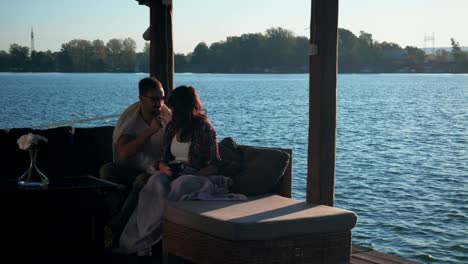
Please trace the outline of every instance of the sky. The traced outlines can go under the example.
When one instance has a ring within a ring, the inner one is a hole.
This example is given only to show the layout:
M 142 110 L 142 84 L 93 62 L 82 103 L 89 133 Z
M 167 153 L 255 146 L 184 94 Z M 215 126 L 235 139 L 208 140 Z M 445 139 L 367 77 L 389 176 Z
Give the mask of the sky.
M 143 33 L 149 25 L 149 8 L 133 0 L 80 0 L 76 1 L 58 0 L 0 0 L 0 50 L 8 51 L 10 44 L 14 43 L 29 47 L 31 28 L 34 28 L 35 50 L 42 51 L 48 50 L 59 51 L 62 44 L 74 39 L 84 39 L 89 40 L 100 39 L 106 42 L 112 38 L 133 38 L 137 43 L 137 50 L 141 51 L 144 46 Z M 462 46 L 468 46 L 468 34 L 466 14 L 468 10 L 468 0 L 339 0 L 339 27 L 347 29 L 357 35 L 362 31 L 372 34 L 374 40 L 381 42 L 385 41 L 396 43 L 404 48 L 408 45 L 421 48 L 432 47 L 431 41 L 424 42 L 424 37 L 435 36 L 435 47 L 450 47 L 450 37 L 455 39 Z M 200 42 L 211 43 L 225 40 L 229 36 L 239 36 L 244 33 L 263 33 L 270 27 L 281 27 L 291 30 L 298 36 L 308 36 L 310 20 L 310 0 L 173 0 L 173 32 L 175 52 L 187 54 Z

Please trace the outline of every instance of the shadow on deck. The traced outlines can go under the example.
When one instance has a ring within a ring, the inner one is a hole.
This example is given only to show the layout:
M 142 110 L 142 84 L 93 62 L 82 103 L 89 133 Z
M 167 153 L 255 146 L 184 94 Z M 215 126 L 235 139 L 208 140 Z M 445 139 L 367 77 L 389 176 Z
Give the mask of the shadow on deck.
M 353 245 L 352 248 L 351 264 L 414 264 L 418 262 L 411 261 L 395 256 L 388 255 L 372 250 L 372 249 L 356 245 Z M 157 244 L 153 249 L 153 256 L 142 256 L 142 257 L 134 255 L 129 256 L 125 255 L 117 254 L 109 254 L 106 259 L 103 263 L 122 264 L 158 264 L 163 263 L 162 258 L 162 253 L 161 244 Z M 180 261 L 175 263 L 184 264 L 188 264 L 193 262 L 184 261 Z

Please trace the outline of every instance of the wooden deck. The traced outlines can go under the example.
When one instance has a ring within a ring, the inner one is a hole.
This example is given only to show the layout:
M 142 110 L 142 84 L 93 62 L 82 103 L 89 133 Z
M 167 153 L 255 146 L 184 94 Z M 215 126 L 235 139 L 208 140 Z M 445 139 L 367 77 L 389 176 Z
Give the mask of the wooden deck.
M 356 245 L 352 245 L 352 249 L 351 264 L 413 264 L 418 262 L 411 261 L 395 256 L 387 255 L 373 250 L 373 249 L 360 246 Z
M 373 250 L 373 249 L 360 246 L 356 245 L 353 245 L 352 248 L 351 264 L 414 264 L 419 262 L 410 261 L 396 256 L 387 255 Z M 157 246 L 153 250 L 153 256 L 149 257 L 143 257 L 119 255 L 115 255 L 103 263 L 140 264 L 156 264 L 163 263 L 161 259 L 161 248 Z M 192 262 L 182 261 L 178 263 L 183 263 L 188 264 Z

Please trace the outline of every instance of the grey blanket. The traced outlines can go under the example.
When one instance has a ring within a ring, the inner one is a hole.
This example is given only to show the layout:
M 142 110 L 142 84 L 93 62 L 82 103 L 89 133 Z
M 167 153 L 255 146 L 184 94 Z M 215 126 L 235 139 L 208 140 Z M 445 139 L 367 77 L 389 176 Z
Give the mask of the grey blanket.
M 183 175 L 171 182 L 166 175 L 155 173 L 151 177 L 147 183 L 140 192 L 138 204 L 124 230 L 120 238 L 119 247 L 118 251 L 127 254 L 131 254 L 149 249 L 161 239 L 161 230 L 160 226 L 163 218 L 164 210 L 168 200 L 173 201 L 196 200 L 245 200 L 248 198 L 241 194 L 237 194 L 229 193 L 229 188 L 232 184 L 232 179 L 221 175 L 209 176 L 208 177 L 191 175 Z

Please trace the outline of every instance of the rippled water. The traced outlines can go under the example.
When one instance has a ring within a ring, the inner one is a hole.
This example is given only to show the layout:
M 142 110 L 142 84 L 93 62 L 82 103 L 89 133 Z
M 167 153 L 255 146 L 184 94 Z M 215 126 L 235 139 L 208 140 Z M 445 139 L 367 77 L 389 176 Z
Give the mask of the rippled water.
M 353 231 L 353 243 L 374 248 L 379 251 L 426 263 L 468 263 L 468 75 L 413 75 L 340 75 L 338 81 L 338 127 L 336 173 L 336 206 L 356 211 L 359 216 L 357 227 Z M 220 138 L 231 135 L 241 144 L 290 148 L 294 151 L 293 194 L 296 199 L 305 199 L 308 116 L 308 75 L 262 75 L 176 74 L 176 85 L 189 84 L 196 87 Z M 0 128 L 36 126 L 53 122 L 106 115 L 118 113 L 137 98 L 136 84 L 143 74 L 22 74 L 0 73 L 0 102 L 2 106 Z M 86 126 L 114 124 L 113 119 L 82 124 Z

